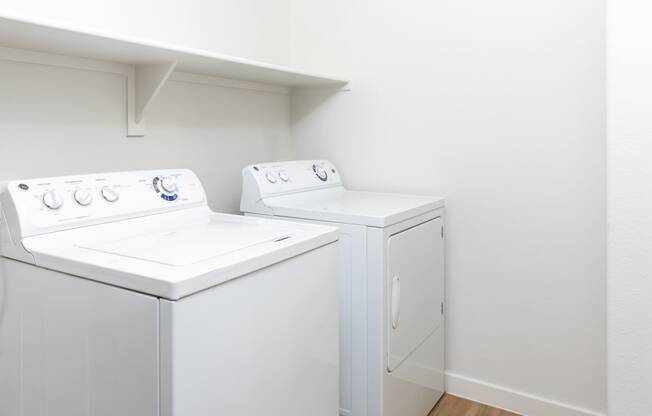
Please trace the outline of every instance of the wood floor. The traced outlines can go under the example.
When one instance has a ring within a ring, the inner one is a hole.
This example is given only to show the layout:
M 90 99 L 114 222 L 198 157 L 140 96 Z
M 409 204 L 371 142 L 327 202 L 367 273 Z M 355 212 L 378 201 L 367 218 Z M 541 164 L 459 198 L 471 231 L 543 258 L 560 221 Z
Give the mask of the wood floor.
M 517 414 L 478 403 L 450 395 L 444 395 L 444 396 L 430 414 L 429 416 L 519 416 Z

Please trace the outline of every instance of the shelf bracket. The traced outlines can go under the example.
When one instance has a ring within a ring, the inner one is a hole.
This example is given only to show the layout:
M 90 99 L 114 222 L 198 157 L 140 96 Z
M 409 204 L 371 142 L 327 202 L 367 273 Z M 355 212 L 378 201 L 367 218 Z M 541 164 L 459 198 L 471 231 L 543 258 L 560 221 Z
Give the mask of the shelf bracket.
M 168 62 L 164 63 L 133 65 L 129 67 L 127 77 L 127 137 L 141 137 L 145 135 L 145 114 L 148 108 L 176 67 L 177 62 Z

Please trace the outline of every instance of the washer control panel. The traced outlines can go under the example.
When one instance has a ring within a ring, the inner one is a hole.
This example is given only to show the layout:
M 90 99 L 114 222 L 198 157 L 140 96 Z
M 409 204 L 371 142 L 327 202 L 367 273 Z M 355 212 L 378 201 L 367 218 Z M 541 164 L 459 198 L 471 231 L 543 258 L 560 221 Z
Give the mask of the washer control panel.
M 330 161 L 324 160 L 305 160 L 252 164 L 243 169 L 243 187 L 255 185 L 261 197 L 267 197 L 316 189 L 343 185 L 338 171 Z
M 0 201 L 5 208 L 13 207 L 21 228 L 21 236 L 25 236 L 58 230 L 140 216 L 158 212 L 206 204 L 205 194 L 202 185 L 194 173 L 187 169 L 171 170 L 141 171 L 20 180 L 8 182 L 0 197 Z

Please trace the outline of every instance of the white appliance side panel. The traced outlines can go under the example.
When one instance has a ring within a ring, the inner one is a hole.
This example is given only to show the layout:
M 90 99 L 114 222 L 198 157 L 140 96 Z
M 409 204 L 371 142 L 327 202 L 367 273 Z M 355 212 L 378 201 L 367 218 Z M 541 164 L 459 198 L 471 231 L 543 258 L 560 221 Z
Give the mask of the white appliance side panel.
M 368 326 L 367 330 L 368 346 L 368 355 L 367 359 L 368 373 L 368 410 L 366 416 L 383 416 L 383 398 L 384 392 L 383 379 L 386 369 L 384 330 L 386 319 L 384 296 L 386 251 L 386 232 L 384 228 L 367 227 L 367 266 Z
M 338 225 L 340 230 L 340 264 L 339 287 L 340 311 L 340 414 L 344 416 L 367 415 L 367 289 L 366 260 L 366 227 L 362 226 L 342 224 Z
M 389 318 L 387 325 L 388 343 L 387 369 L 391 372 L 395 370 L 437 329 L 441 326 L 442 318 L 440 307 L 443 297 L 443 274 L 444 270 L 443 247 L 443 239 L 441 234 L 442 218 L 436 218 L 388 237 L 387 248 L 387 259 L 386 292 L 389 296 L 387 305 Z
M 54 415 L 77 416 L 155 416 L 159 415 L 158 352 L 158 302 L 156 298 L 124 290 L 7 259 L 0 259 L 0 416 L 35 416 Z
M 345 416 L 354 415 L 367 415 L 367 302 L 366 237 L 367 227 L 358 225 L 343 224 L 274 216 L 273 219 L 284 219 L 288 221 L 335 226 L 339 228 L 339 243 L 340 247 L 339 262 L 339 276 L 338 287 L 340 310 L 340 415 Z M 260 216 L 255 214 L 244 214 L 248 216 Z
M 340 257 L 338 291 L 340 309 L 339 312 L 340 317 L 339 336 L 340 360 L 339 374 L 340 396 L 340 414 L 348 415 L 351 414 L 352 402 L 352 350 L 351 338 L 353 329 L 351 320 L 352 310 L 352 297 L 351 278 L 353 274 L 352 254 L 354 242 L 353 236 L 349 233 L 341 232 L 339 241 L 340 247 Z
M 263 415 L 304 416 L 332 416 L 338 413 L 338 302 L 337 297 L 338 245 L 333 243 L 207 290 L 177 301 L 161 300 L 161 366 L 162 416 L 212 416 L 219 415 L 240 416 Z

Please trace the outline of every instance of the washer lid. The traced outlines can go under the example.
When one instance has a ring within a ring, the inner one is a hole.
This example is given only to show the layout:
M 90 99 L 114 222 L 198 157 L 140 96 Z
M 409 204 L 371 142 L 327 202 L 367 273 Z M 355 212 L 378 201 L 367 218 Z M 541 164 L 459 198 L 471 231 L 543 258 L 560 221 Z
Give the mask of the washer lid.
M 239 277 L 335 241 L 338 237 L 337 228 L 242 216 L 213 213 L 206 206 L 85 227 L 24 238 L 21 243 L 33 257 L 35 265 L 168 299 L 177 299 Z
M 291 237 L 297 231 L 293 227 L 281 225 L 274 223 L 246 223 L 234 218 L 211 216 L 204 223 L 189 225 L 182 228 L 173 228 L 166 230 L 157 230 L 139 235 L 113 238 L 108 241 L 85 243 L 80 244 L 79 247 L 96 251 L 173 266 L 186 266 L 245 249 L 260 244 L 277 241 Z
M 264 204 L 273 210 L 274 215 L 280 216 L 363 225 L 375 227 L 386 227 L 444 206 L 443 198 L 413 195 L 351 191 L 341 187 L 304 192 L 263 199 Z

